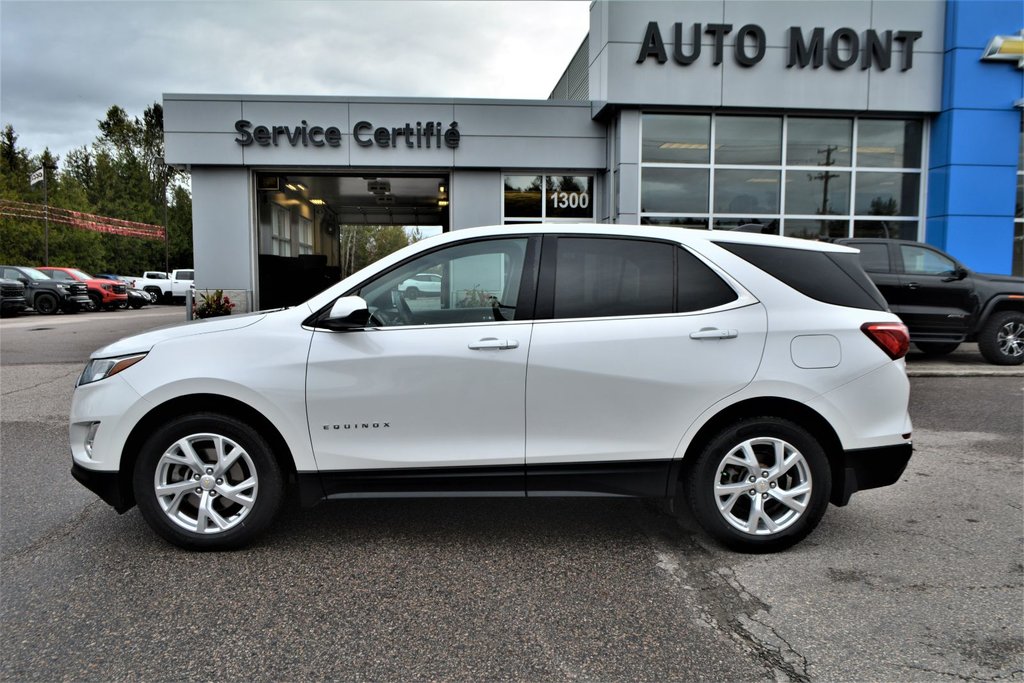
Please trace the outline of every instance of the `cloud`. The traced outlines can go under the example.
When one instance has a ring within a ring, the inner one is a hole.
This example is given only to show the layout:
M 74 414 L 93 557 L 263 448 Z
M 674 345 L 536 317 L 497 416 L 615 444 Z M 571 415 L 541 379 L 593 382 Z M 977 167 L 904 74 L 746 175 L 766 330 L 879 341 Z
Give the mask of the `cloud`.
M 0 121 L 13 124 L 23 146 L 38 154 L 45 146 L 62 155 L 72 148 L 91 143 L 97 133 L 96 122 L 116 103 L 135 116 L 166 93 L 284 94 L 352 96 L 469 97 L 512 99 L 545 99 L 589 29 L 588 2 L 430 2 L 424 1 L 332 2 L 325 0 L 257 2 L 228 1 L 216 2 L 40 2 L 3 0 L 0 4 Z

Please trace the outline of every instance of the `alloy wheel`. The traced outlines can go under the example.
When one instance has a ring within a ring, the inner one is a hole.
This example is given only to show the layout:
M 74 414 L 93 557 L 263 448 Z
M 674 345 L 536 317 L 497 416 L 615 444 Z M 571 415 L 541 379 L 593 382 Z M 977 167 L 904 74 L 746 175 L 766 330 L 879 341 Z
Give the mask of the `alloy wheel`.
M 239 525 L 252 511 L 258 492 L 258 479 L 253 460 L 243 447 L 228 437 L 211 433 L 198 433 L 178 439 L 161 455 L 155 471 L 154 486 L 157 502 L 168 519 L 188 531 L 203 534 L 216 534 L 225 532 Z
M 790 443 L 776 437 L 760 437 L 744 441 L 728 451 L 719 464 L 714 482 L 714 496 L 719 512 L 729 525 L 744 533 L 762 536 L 772 535 L 787 529 L 800 519 L 811 500 L 813 482 L 810 468 L 804 456 Z
M 1021 357 L 1024 353 L 1024 323 L 1016 320 L 1012 320 L 1001 326 L 997 333 L 997 343 L 1001 352 L 1008 357 L 1015 358 Z

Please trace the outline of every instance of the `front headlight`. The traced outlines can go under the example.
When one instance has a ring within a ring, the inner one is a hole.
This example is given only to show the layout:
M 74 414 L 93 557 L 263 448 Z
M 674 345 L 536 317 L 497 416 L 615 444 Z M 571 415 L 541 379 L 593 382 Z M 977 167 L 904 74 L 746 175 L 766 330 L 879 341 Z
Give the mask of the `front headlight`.
M 65 291 L 69 289 L 69 285 L 58 283 L 57 286 L 60 289 Z
M 79 386 L 101 380 L 116 374 L 130 367 L 145 358 L 146 353 L 113 358 L 89 360 L 78 382 Z

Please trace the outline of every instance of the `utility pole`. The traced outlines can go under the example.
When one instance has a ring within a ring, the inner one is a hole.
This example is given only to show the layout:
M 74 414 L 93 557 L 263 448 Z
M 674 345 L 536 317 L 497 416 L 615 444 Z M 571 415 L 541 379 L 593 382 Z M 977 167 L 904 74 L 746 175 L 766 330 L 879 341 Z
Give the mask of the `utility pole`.
M 166 163 L 163 157 L 157 156 L 154 160 L 160 172 L 162 196 L 161 197 L 164 235 L 165 267 L 165 272 L 169 274 L 171 272 L 169 266 L 169 241 L 168 218 L 168 206 L 167 197 L 168 175 Z
M 838 149 L 838 145 L 827 145 L 825 149 L 817 149 L 818 154 L 825 154 L 825 162 L 821 165 L 827 168 L 824 172 L 816 174 L 808 174 L 809 180 L 823 180 L 823 193 L 821 207 L 819 211 L 819 215 L 828 215 L 828 191 L 829 183 L 832 178 L 838 178 L 840 174 L 828 172 L 827 167 L 829 167 L 835 164 L 832 158 L 833 153 Z

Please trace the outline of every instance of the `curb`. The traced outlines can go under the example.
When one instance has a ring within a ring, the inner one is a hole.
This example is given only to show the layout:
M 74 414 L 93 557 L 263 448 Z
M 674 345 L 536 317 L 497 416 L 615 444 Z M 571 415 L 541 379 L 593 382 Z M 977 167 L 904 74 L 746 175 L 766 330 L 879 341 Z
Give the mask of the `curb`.
M 1024 365 L 999 366 L 986 362 L 977 349 L 977 343 L 963 344 L 954 352 L 946 356 L 928 356 L 915 350 L 911 351 L 906 358 L 907 375 L 911 377 L 1024 377 Z

